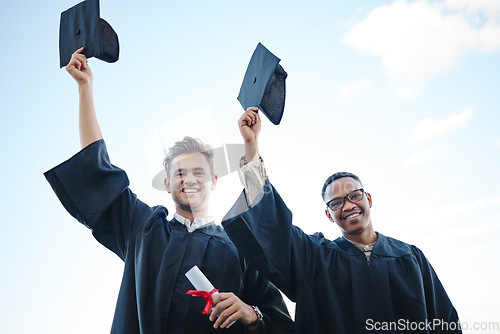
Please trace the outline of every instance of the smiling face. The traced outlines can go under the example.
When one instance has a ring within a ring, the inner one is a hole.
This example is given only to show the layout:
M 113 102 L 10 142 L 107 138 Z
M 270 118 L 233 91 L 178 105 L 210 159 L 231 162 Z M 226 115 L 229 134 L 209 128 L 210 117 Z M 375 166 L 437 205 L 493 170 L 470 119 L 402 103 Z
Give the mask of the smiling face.
M 329 208 L 326 209 L 326 214 L 330 221 L 335 222 L 340 228 L 344 236 L 349 239 L 359 239 L 358 237 L 363 234 L 374 234 L 371 221 L 370 212 L 372 202 L 371 195 L 365 192 L 362 199 L 359 202 L 353 203 L 346 199 L 345 198 L 343 207 L 335 211 L 334 211 Z M 324 199 L 325 203 L 327 203 L 333 199 L 346 196 L 351 192 L 357 189 L 363 188 L 361 182 L 350 177 L 342 177 L 328 184 L 325 190 Z
M 171 193 L 176 206 L 177 212 L 182 215 L 186 213 L 190 213 L 199 217 L 204 217 L 208 215 L 208 206 L 210 191 L 216 188 L 217 177 L 212 175 L 209 162 L 205 156 L 201 153 L 185 153 L 177 156 L 170 162 L 170 174 L 165 184 L 167 192 Z

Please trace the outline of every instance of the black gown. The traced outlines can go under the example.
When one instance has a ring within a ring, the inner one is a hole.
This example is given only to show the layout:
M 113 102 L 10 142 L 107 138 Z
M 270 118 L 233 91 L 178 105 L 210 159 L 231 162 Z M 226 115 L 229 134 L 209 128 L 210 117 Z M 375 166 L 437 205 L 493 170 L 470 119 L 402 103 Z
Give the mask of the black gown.
M 196 264 L 219 291 L 235 293 L 245 303 L 258 306 L 264 315 L 264 329 L 269 333 L 291 328 L 292 323 L 285 304 L 278 289 L 249 266 L 247 262 L 239 257 L 237 250 L 221 227 L 214 224 L 189 232 L 184 225 L 175 220 L 167 221 L 167 209 L 161 206 L 151 207 L 140 201 L 128 187 L 129 182 L 125 172 L 110 163 L 104 141 L 99 140 L 86 147 L 70 159 L 44 174 L 62 203 L 70 214 L 90 229 L 97 240 L 120 257 L 125 265 L 111 332 L 120 334 L 137 333 L 245 333 L 246 328 L 238 321 L 229 328 L 215 330 L 207 315 L 202 313 L 205 303 L 202 298 L 186 295 L 187 290 L 194 289 L 184 274 Z
M 368 262 L 364 253 L 344 238 L 339 238 L 333 241 L 327 239 L 320 233 L 308 235 L 292 224 L 292 214 L 272 185 L 268 181 L 249 209 L 247 205 L 244 192 L 222 222 L 227 233 L 242 255 L 292 300 L 296 302 L 295 327 L 297 333 L 328 333 L 351 334 L 380 332 L 389 333 L 461 333 L 460 326 L 457 313 L 432 267 L 421 251 L 416 247 L 378 233 L 378 239 Z

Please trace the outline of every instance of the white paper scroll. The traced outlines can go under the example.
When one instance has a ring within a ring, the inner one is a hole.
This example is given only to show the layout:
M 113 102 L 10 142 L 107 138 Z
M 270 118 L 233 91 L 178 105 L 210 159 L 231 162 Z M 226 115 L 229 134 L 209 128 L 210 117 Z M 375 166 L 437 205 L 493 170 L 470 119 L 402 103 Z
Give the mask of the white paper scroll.
M 210 292 L 215 288 L 212 284 L 195 264 L 189 271 L 185 273 L 185 275 L 194 287 L 197 290 Z M 219 292 L 214 292 L 211 296 L 215 296 Z
M 185 275 L 194 287 L 197 290 L 210 292 L 215 288 L 212 284 L 195 264 L 189 271 L 185 273 Z M 216 296 L 219 292 L 214 292 L 213 294 L 212 292 L 212 297 Z M 235 321 L 232 322 L 232 323 L 227 326 L 228 329 Z

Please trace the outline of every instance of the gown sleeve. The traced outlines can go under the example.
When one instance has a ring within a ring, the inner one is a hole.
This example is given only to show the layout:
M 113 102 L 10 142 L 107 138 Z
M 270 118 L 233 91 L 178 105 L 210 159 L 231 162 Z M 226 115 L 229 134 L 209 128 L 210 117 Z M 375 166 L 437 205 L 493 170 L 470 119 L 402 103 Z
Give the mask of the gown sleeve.
M 87 146 L 68 160 L 44 173 L 46 178 L 66 210 L 76 219 L 91 230 L 97 240 L 124 260 L 128 241 L 140 228 L 142 224 L 152 212 L 150 207 L 138 200 L 136 195 L 130 191 L 128 177 L 123 170 L 111 164 L 109 158 L 104 140 L 101 139 Z
M 258 306 L 263 315 L 263 332 L 276 334 L 287 333 L 292 333 L 293 329 L 293 322 L 289 315 L 288 310 L 279 290 L 270 282 L 266 279 L 257 271 L 250 267 L 246 260 L 242 260 L 245 271 L 244 291 L 242 297 L 245 302 L 250 305 Z
M 286 206 L 274 187 L 267 181 L 262 190 L 249 208 L 246 204 L 246 200 L 244 192 L 223 220 L 222 224 L 227 233 L 242 255 L 266 277 L 270 280 L 294 302 L 300 287 L 311 282 L 319 270 L 318 261 L 321 261 L 319 239 L 306 234 L 299 228 L 292 224 L 292 213 Z
M 459 319 L 458 314 L 433 268 L 421 250 L 415 246 L 411 246 L 413 254 L 414 254 L 420 266 L 424 288 L 428 319 L 439 319 L 443 324 L 443 333 L 462 333 L 459 325 Z M 457 330 L 451 330 L 447 331 L 447 326 Z

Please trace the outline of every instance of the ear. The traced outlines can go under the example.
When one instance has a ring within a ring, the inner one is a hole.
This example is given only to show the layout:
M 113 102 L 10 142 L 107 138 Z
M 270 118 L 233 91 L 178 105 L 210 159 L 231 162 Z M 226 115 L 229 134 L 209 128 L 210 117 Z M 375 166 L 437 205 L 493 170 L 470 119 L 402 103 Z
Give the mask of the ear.
M 366 196 L 369 203 L 370 209 L 372 206 L 372 198 L 370 193 L 366 192 Z
M 218 178 L 217 175 L 214 175 L 214 177 L 211 181 L 212 185 L 211 183 L 211 190 L 215 190 Z
M 333 218 L 330 213 L 329 209 L 327 209 L 329 208 L 325 209 L 325 213 L 328 219 L 332 222 L 334 222 Z
M 171 183 L 167 182 L 167 178 L 165 178 L 164 181 L 165 188 L 168 193 L 171 193 L 171 189 L 170 184 Z

